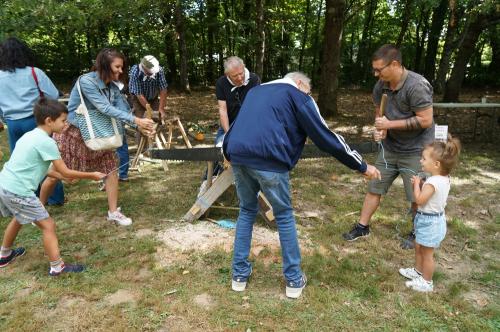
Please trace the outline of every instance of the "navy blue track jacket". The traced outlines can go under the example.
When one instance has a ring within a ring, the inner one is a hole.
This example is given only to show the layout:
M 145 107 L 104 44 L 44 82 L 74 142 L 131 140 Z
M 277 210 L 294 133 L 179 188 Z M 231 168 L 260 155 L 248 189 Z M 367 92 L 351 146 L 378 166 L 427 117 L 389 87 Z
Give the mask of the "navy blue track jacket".
M 238 116 L 225 136 L 223 144 L 223 151 L 226 158 L 234 165 L 241 165 L 260 170 L 278 172 L 287 172 L 295 166 L 302 152 L 307 135 L 322 150 L 330 154 L 349 168 L 365 173 L 367 166 L 357 151 L 350 148 L 342 136 L 331 131 L 320 114 L 314 99 L 298 89 L 291 79 L 285 78 L 252 88 L 248 93 L 244 101 Z

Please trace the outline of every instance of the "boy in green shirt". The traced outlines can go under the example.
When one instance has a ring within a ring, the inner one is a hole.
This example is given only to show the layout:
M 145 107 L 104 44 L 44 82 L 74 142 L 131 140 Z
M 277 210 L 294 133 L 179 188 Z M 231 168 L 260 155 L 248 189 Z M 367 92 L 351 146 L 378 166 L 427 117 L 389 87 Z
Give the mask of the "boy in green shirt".
M 55 228 L 55 223 L 34 193 L 40 183 L 46 175 L 60 179 L 83 179 L 100 180 L 104 178 L 105 174 L 98 172 L 81 172 L 68 169 L 61 157 L 56 142 L 50 137 L 54 133 L 60 133 L 66 124 L 66 119 L 68 114 L 67 107 L 57 101 L 41 97 L 34 107 L 34 114 L 37 124 L 37 128 L 23 135 L 18 141 L 9 161 L 5 164 L 0 174 L 0 211 L 3 216 L 14 216 L 6 229 L 0 251 L 0 268 L 6 266 L 18 257 L 24 255 L 25 249 L 21 247 L 11 248 L 19 231 L 24 224 L 33 223 L 41 229 L 45 251 L 49 258 L 50 264 L 49 276 L 56 276 L 62 273 L 75 272 L 81 272 L 85 269 L 83 265 L 64 264 L 61 258 Z M 51 163 L 53 167 L 49 170 Z

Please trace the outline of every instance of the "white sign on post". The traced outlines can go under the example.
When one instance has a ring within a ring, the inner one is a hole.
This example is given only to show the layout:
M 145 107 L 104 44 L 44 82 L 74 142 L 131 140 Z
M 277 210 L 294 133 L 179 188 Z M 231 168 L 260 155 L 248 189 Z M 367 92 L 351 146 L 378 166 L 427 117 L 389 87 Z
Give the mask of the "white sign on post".
M 447 141 L 448 133 L 448 126 L 446 125 L 435 125 L 435 140 Z

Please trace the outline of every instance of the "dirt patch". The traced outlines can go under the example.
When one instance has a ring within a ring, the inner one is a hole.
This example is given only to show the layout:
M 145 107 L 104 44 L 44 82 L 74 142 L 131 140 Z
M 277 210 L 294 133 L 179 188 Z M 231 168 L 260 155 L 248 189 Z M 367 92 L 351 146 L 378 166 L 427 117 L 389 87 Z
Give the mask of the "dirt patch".
M 193 251 L 204 253 L 209 252 L 215 249 L 219 248 L 227 252 L 231 251 L 233 247 L 234 235 L 234 229 L 228 230 L 208 222 L 201 221 L 195 224 L 184 224 L 167 229 L 158 233 L 158 239 L 163 242 L 167 248 L 157 248 L 157 256 L 160 266 L 164 267 L 187 258 L 187 253 Z M 279 251 L 280 247 L 279 236 L 277 230 L 273 230 L 256 225 L 254 225 L 252 239 L 252 247 L 251 252 L 254 256 L 258 256 L 265 249 L 272 252 Z M 299 236 L 299 243 L 304 252 L 309 252 L 308 248 L 312 246 L 310 240 L 304 236 Z
M 145 268 L 141 268 L 137 274 L 135 275 L 133 279 L 137 281 L 140 281 L 145 280 L 151 278 L 152 274 L 152 273 L 149 269 Z
M 475 307 L 479 309 L 484 307 L 490 303 L 491 301 L 489 297 L 486 293 L 478 291 L 472 291 L 465 294 L 464 293 L 464 298 L 472 303 Z
M 29 288 L 24 288 L 20 290 L 15 293 L 14 298 L 19 298 L 21 299 L 27 296 L 33 292 L 33 288 L 31 287 L 27 287 Z
M 87 302 L 84 298 L 76 297 L 63 296 L 59 301 L 57 307 L 63 309 L 67 309 L 73 307 L 81 307 L 86 306 Z
M 210 310 L 216 305 L 216 301 L 208 294 L 207 293 L 203 293 L 198 295 L 197 295 L 193 298 L 193 302 L 199 307 L 205 310 Z
M 161 328 L 156 332 L 174 332 L 195 331 L 205 331 L 202 329 L 193 327 L 182 317 L 174 315 L 171 315 L 166 318 L 162 328 Z
M 151 236 L 155 234 L 155 233 L 152 229 L 146 228 L 144 229 L 140 229 L 136 231 L 136 235 L 139 239 L 140 238 Z
M 128 290 L 121 289 L 112 294 L 109 295 L 104 298 L 104 302 L 112 306 L 121 304 L 126 303 L 130 303 L 135 304 L 138 298 L 137 294 L 134 293 Z

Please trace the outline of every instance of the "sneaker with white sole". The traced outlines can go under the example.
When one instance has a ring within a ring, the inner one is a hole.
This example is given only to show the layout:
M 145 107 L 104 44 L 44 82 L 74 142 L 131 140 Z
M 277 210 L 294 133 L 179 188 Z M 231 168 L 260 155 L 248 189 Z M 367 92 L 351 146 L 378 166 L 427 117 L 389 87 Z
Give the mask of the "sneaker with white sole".
M 241 292 L 245 290 L 248 280 L 250 277 L 252 273 L 252 269 L 251 268 L 249 275 L 246 277 L 241 277 L 243 276 L 234 277 L 233 275 L 232 282 L 232 290 L 237 292 Z
M 433 292 L 433 282 L 431 281 L 429 282 L 425 280 L 422 276 L 420 276 L 416 278 L 405 282 L 406 287 L 408 287 L 414 290 L 421 292 Z
M 422 275 L 421 274 L 417 272 L 417 270 L 413 267 L 409 268 L 403 268 L 399 269 L 399 273 L 404 277 L 412 280 L 417 278 Z
M 286 287 L 286 296 L 290 298 L 299 298 L 301 295 L 302 291 L 305 287 L 307 283 L 307 279 L 305 274 L 303 274 L 301 278 L 298 282 L 287 282 Z
M 16 258 L 17 257 L 23 256 L 25 253 L 25 248 L 21 247 L 17 247 L 19 248 L 12 249 L 11 253 L 9 256 L 0 258 L 0 268 L 2 268 L 13 262 Z
M 107 220 L 110 221 L 114 222 L 119 225 L 124 226 L 128 226 L 132 224 L 132 219 L 128 217 L 126 217 L 121 211 L 119 207 L 116 211 L 112 212 L 108 211 L 108 215 Z

